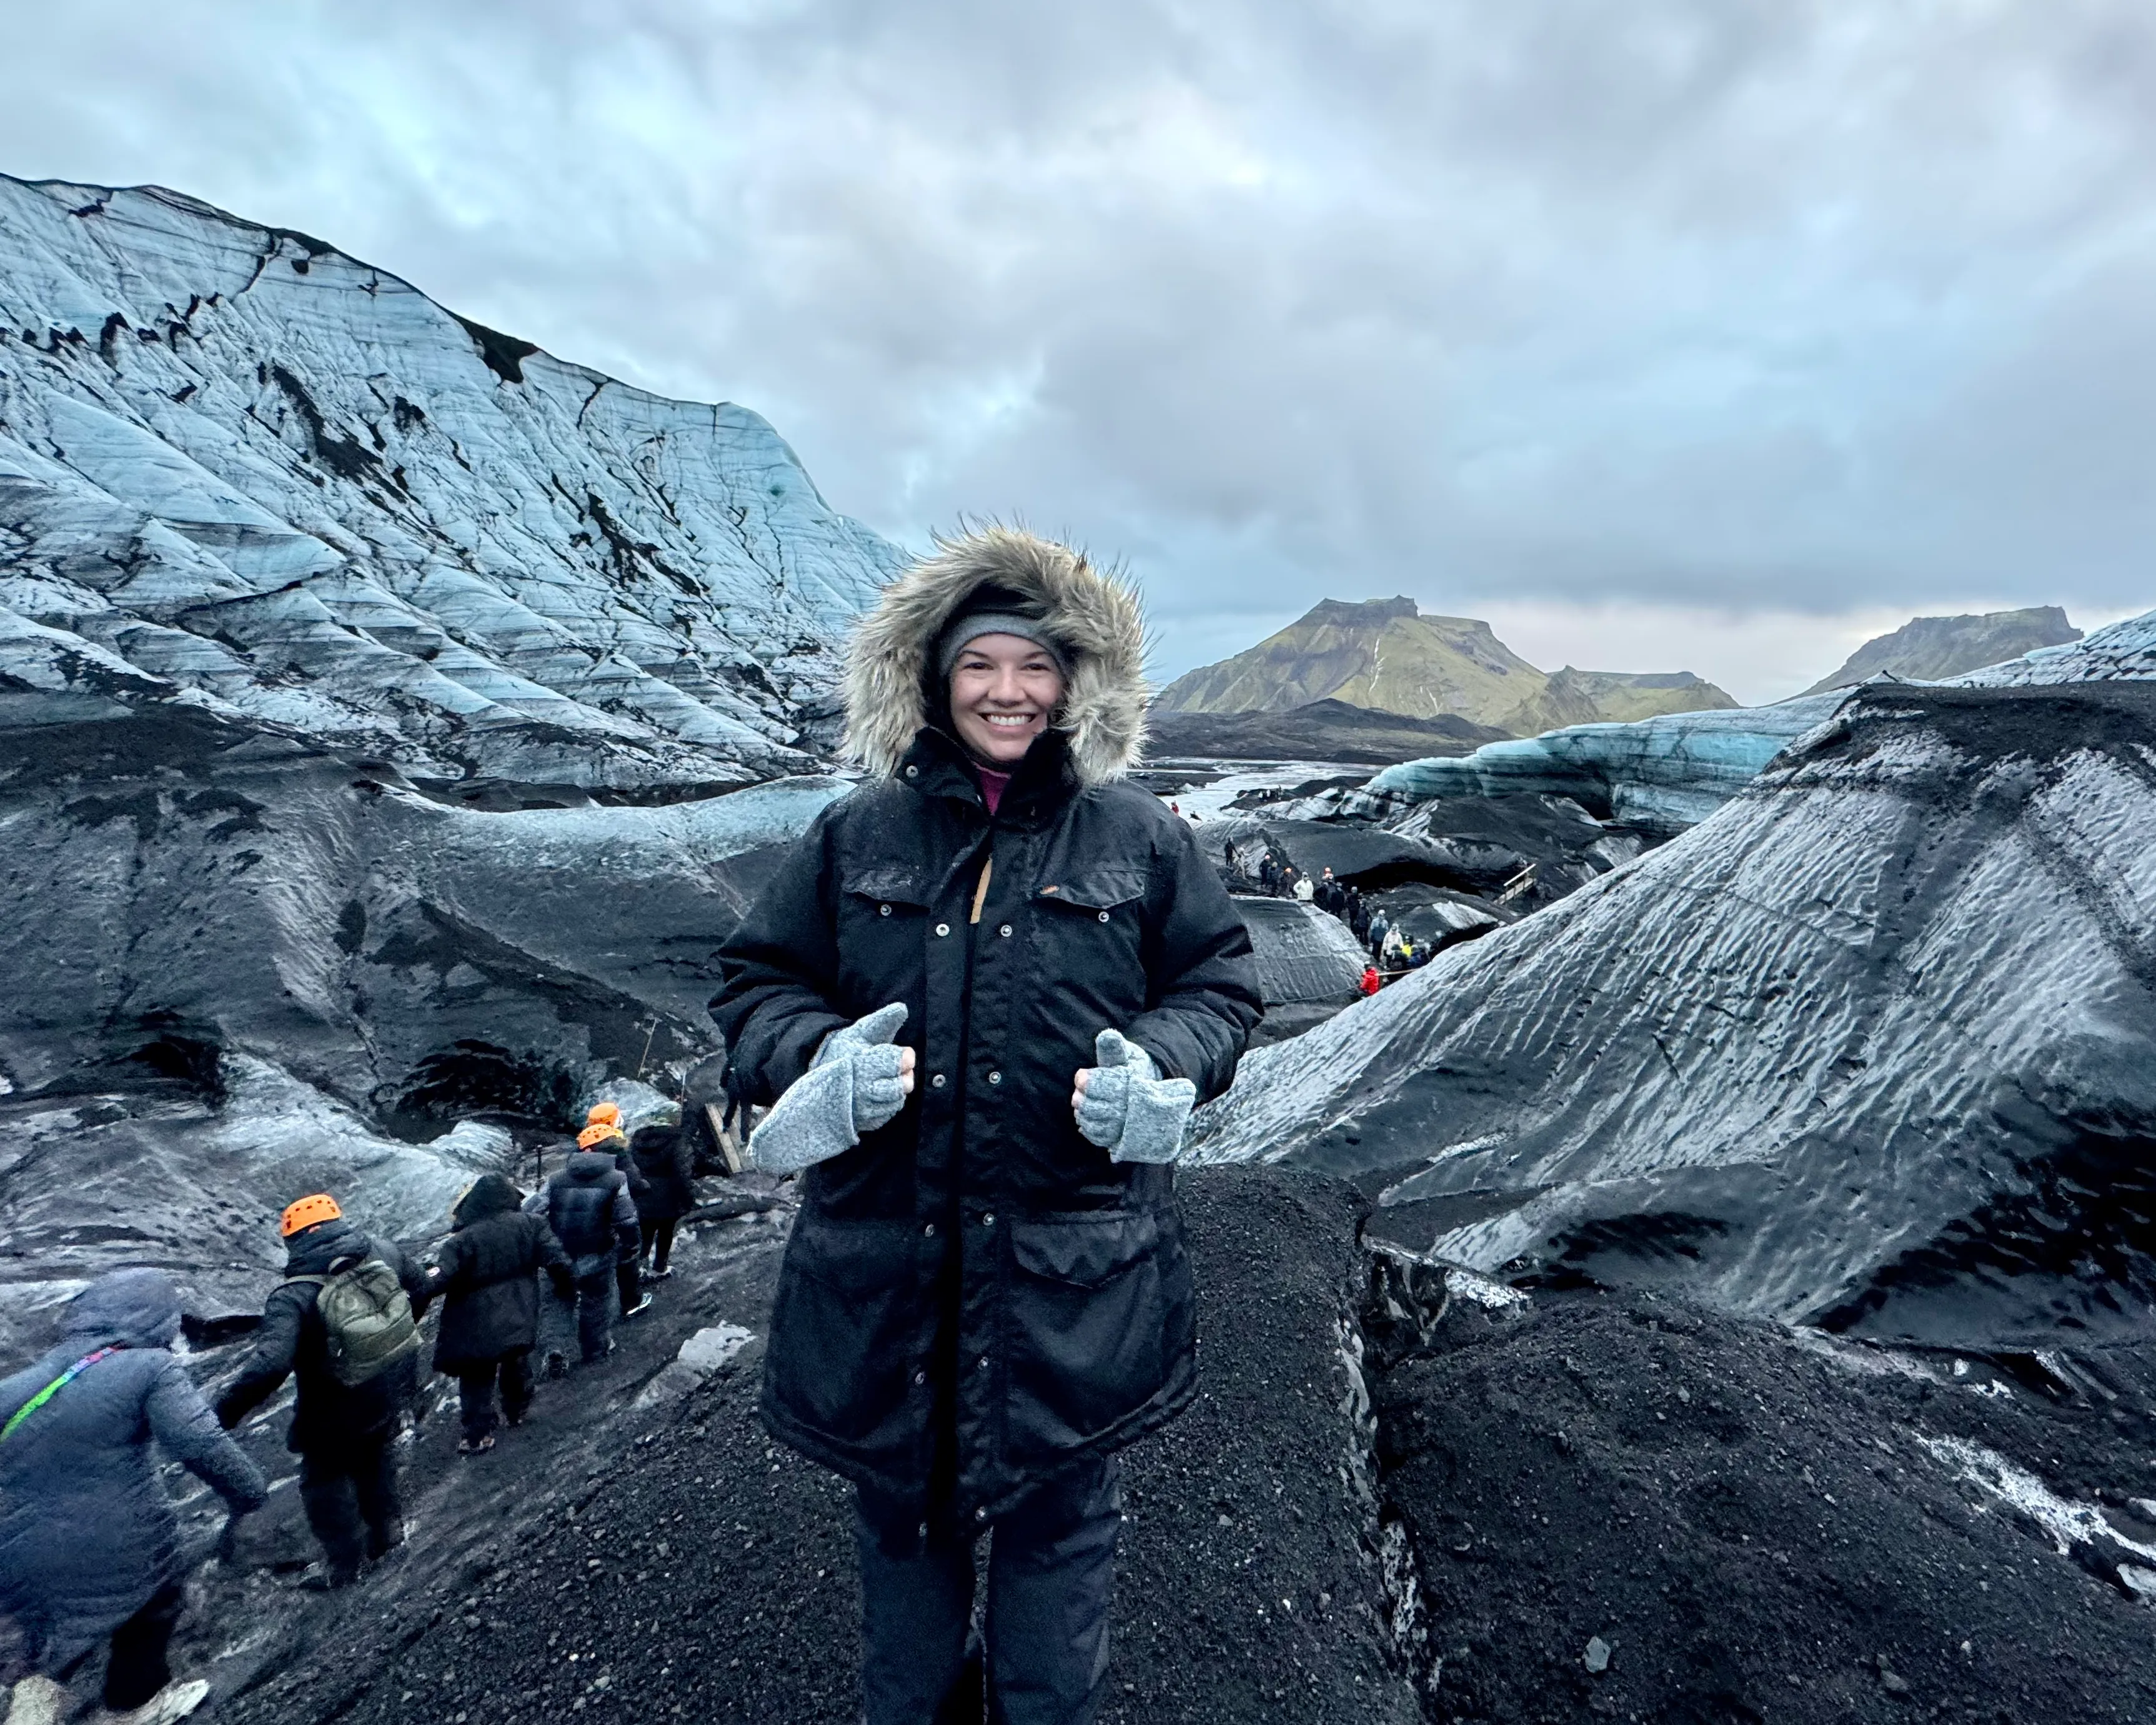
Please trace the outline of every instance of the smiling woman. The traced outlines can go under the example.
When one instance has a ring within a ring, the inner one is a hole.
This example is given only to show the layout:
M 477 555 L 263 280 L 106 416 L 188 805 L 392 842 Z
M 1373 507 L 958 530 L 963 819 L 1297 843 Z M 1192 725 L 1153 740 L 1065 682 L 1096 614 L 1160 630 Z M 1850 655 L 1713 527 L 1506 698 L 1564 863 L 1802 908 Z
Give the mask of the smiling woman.
M 773 1436 L 854 1481 L 864 1605 L 863 1715 L 870 1725 L 919 1725 L 959 1686 L 976 1584 L 975 1540 L 991 1527 L 985 1642 L 997 1717 L 1055 1725 L 1095 1717 L 1106 1676 L 1119 1450 L 1182 1412 L 1195 1395 L 1194 1297 L 1170 1171 L 1193 1103 L 1224 1091 L 1262 1007 L 1248 933 L 1188 827 L 1126 778 L 1141 745 L 1144 635 L 1136 595 L 1065 546 L 994 527 L 951 541 L 886 589 L 849 654 L 849 746 L 875 778 L 829 806 L 722 949 L 723 988 L 713 1004 L 747 1100 L 773 1106 L 751 1142 L 760 1168 L 803 1174 L 765 1356 L 764 1419 Z
M 1051 646 L 1007 630 L 1010 619 L 976 615 L 953 625 L 953 630 L 980 630 L 958 647 L 948 674 L 948 699 L 954 732 L 968 752 L 982 765 L 1006 769 L 1023 760 L 1034 738 L 1045 732 L 1064 694 L 1064 678 L 1058 655 Z

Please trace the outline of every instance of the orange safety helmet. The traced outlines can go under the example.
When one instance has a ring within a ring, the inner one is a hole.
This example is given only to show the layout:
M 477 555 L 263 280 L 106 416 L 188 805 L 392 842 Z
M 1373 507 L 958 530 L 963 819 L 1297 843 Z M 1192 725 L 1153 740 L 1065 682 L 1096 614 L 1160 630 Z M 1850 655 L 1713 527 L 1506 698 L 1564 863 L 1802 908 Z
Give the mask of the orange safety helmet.
M 325 1221 L 341 1219 L 342 1212 L 336 1201 L 327 1194 L 317 1194 L 305 1197 L 287 1206 L 281 1214 L 280 1237 L 288 1238 L 299 1232 Z
M 621 1119 L 620 1107 L 613 1101 L 603 1101 L 593 1106 L 588 1112 L 587 1126 L 618 1126 Z

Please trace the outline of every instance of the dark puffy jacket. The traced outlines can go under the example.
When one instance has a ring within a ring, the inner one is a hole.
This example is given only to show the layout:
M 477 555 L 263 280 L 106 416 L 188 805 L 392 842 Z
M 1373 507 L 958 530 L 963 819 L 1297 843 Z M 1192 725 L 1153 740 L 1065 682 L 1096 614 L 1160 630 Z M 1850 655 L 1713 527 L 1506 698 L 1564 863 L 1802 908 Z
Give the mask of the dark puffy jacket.
M 614 1153 L 608 1151 L 578 1152 L 545 1188 L 546 1214 L 558 1240 L 572 1258 L 583 1260 L 619 1253 L 634 1254 L 640 1244 L 639 1224 L 627 1178 L 618 1165 Z
M 296 1374 L 298 1392 L 287 1444 L 294 1451 L 330 1451 L 348 1440 L 373 1437 L 391 1426 L 417 1392 L 416 1354 L 355 1387 L 341 1384 L 330 1368 L 325 1327 L 317 1312 L 318 1283 L 287 1281 L 270 1292 L 254 1346 L 239 1376 L 217 1403 L 217 1417 L 228 1431 L 275 1393 L 288 1375 Z M 303 1230 L 287 1241 L 286 1276 L 324 1276 L 368 1258 L 378 1258 L 391 1267 L 417 1308 L 427 1299 L 427 1279 L 393 1242 L 370 1237 L 347 1219 L 338 1219 Z
M 452 1219 L 454 1230 L 439 1253 L 428 1286 L 444 1299 L 433 1363 L 437 1373 L 454 1373 L 535 1346 L 538 1315 L 537 1275 L 542 1269 L 565 1281 L 571 1271 L 571 1260 L 545 1218 L 520 1210 L 521 1194 L 506 1176 L 492 1173 L 481 1177 L 459 1202 Z
M 689 1128 L 649 1126 L 639 1128 L 631 1139 L 634 1158 L 644 1178 L 645 1186 L 634 1196 L 639 1219 L 645 1224 L 680 1219 L 695 1207 L 694 1176 L 695 1148 Z
M 992 531 L 896 583 L 860 636 L 849 685 L 849 737 L 885 778 L 860 786 L 821 815 L 721 952 L 724 985 L 712 1008 L 752 1101 L 775 1101 L 833 1029 L 892 1001 L 909 1007 L 900 1041 L 918 1050 L 917 1088 L 896 1120 L 807 1173 L 773 1315 L 761 1411 L 772 1432 L 808 1456 L 900 1502 L 926 1502 L 932 1473 L 952 1467 L 959 1513 L 992 1518 L 1034 1481 L 1157 1428 L 1194 1395 L 1194 1292 L 1169 1168 L 1119 1164 L 1078 1133 L 1070 1101 L 1075 1072 L 1094 1063 L 1096 1033 L 1117 1028 L 1208 1099 L 1225 1089 L 1261 1007 L 1248 933 L 1189 828 L 1147 792 L 1119 782 L 1140 735 L 1142 640 L 1137 612 L 1060 548 Z M 1089 697 L 1070 733 L 1044 734 L 1015 772 L 992 819 L 967 757 L 941 728 L 920 723 L 901 747 L 891 728 L 932 709 L 921 673 L 936 630 L 983 581 L 969 547 L 1019 566 L 992 572 L 1044 608 Z
M 67 1307 L 63 1342 L 33 1364 L 0 1381 L 0 1425 L 81 1358 L 107 1345 L 121 1349 L 80 1373 L 0 1443 L 0 1612 L 16 1617 L 29 1633 L 33 1661 L 51 1672 L 102 1640 L 179 1573 L 177 1523 L 151 1444 L 208 1482 L 236 1510 L 257 1507 L 267 1495 L 261 1473 L 220 1428 L 169 1345 L 180 1329 L 180 1301 L 172 1282 L 159 1271 L 117 1271 L 97 1280 Z

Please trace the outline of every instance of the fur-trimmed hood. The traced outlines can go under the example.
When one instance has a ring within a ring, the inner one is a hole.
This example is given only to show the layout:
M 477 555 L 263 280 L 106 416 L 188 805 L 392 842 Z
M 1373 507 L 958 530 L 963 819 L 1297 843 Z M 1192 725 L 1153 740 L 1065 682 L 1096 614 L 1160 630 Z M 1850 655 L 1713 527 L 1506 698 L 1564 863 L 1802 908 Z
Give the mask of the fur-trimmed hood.
M 1139 599 L 1123 583 L 1092 567 L 1081 553 L 1019 530 L 993 525 L 952 539 L 938 539 L 937 554 L 918 562 L 885 588 L 876 608 L 860 623 L 850 643 L 845 675 L 846 756 L 880 776 L 891 773 L 932 716 L 929 659 L 943 625 L 985 584 L 1009 590 L 1038 608 L 1041 624 L 1063 649 L 1070 668 L 1064 702 L 1051 722 L 1067 737 L 1069 757 L 1080 783 L 1091 787 L 1121 778 L 1139 762 L 1145 738 L 1144 630 Z

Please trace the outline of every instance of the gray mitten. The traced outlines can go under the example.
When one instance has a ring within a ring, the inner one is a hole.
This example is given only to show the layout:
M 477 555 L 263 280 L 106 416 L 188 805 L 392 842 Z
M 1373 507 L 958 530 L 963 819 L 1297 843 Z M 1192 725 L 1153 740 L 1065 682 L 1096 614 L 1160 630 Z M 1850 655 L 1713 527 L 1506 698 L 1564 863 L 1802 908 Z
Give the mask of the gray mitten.
M 1158 1163 L 1172 1163 L 1180 1152 L 1183 1131 L 1195 1103 L 1195 1085 L 1188 1079 L 1162 1079 L 1150 1055 L 1114 1029 L 1105 1029 L 1096 1035 L 1096 1060 L 1076 1112 L 1080 1131 L 1087 1139 L 1110 1152 L 1112 1162 Z
M 904 1003 L 893 1003 L 833 1033 L 824 1040 L 806 1073 L 788 1089 L 750 1137 L 752 1163 L 761 1171 L 782 1175 L 795 1173 L 854 1147 L 862 1134 L 886 1124 L 901 1111 L 906 1096 L 901 1079 L 902 1050 L 891 1041 L 909 1014 Z

